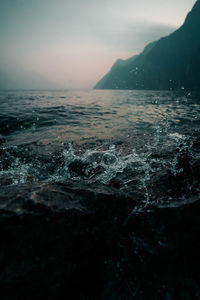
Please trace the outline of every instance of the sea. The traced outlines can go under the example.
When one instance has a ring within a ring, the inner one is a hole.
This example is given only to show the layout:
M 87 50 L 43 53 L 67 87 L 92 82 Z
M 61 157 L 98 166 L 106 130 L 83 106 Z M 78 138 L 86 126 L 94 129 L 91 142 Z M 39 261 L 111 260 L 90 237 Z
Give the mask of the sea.
M 37 182 L 37 186 L 46 183 L 51 184 L 59 182 L 74 182 L 76 186 L 89 185 L 91 189 L 104 186 L 114 191 L 119 190 L 134 198 L 143 206 L 153 202 L 159 202 L 167 205 L 190 199 L 191 200 L 199 194 L 200 183 L 194 174 L 187 177 L 188 165 L 192 166 L 199 163 L 200 155 L 199 151 L 200 135 L 200 98 L 198 94 L 186 92 L 160 91 L 102 90 L 58 90 L 54 91 L 17 90 L 15 91 L 0 91 L 0 188 L 20 189 L 22 185 L 28 185 Z M 178 191 L 163 179 L 171 175 L 175 177 L 184 173 L 187 180 L 187 186 Z
M 200 96 L 197 92 L 177 91 L 89 90 L 8 90 L 0 92 L 0 291 L 10 299 L 106 299 L 144 300 L 149 299 L 200 299 L 199 217 L 200 203 Z

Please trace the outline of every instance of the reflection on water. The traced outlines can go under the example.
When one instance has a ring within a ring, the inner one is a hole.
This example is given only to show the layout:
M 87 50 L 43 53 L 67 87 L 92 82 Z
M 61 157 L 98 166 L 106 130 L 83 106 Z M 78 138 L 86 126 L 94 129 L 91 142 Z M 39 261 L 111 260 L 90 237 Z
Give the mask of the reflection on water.
M 0 97 L 0 134 L 8 135 L 11 139 L 18 143 L 36 140 L 48 141 L 61 140 L 78 140 L 89 138 L 101 139 L 118 137 L 123 139 L 134 133 L 138 133 L 149 134 L 153 126 L 159 126 L 173 128 L 173 130 L 185 130 L 187 126 L 192 126 L 196 129 L 199 119 L 200 108 L 198 103 L 189 95 L 186 99 L 185 95 L 180 96 L 172 92 L 127 91 L 96 91 L 31 91 L 1 92 Z

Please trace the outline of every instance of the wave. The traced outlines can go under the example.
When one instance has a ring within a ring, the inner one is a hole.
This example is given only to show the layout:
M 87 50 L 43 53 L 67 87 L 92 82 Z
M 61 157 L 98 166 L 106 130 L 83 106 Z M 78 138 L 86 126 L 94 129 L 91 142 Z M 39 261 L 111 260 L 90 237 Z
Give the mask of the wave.
M 28 184 L 31 182 L 41 182 L 45 181 L 51 183 L 72 181 L 89 184 L 101 184 L 125 192 L 131 197 L 135 197 L 140 201 L 146 204 L 153 202 L 168 202 L 175 198 L 188 197 L 198 192 L 200 187 L 198 182 L 199 170 L 198 139 L 192 139 L 178 133 L 169 133 L 167 142 L 162 150 L 155 145 L 158 143 L 158 137 L 152 145 L 148 145 L 145 151 L 141 152 L 135 149 L 129 150 L 127 154 L 121 145 L 102 145 L 98 146 L 93 149 L 75 149 L 70 142 L 65 143 L 63 147 L 53 152 L 45 152 L 43 148 L 39 153 L 37 145 L 30 145 L 10 147 L 1 147 L 0 154 L 0 171 L 1 185 L 11 185 Z M 185 181 L 185 185 L 181 184 Z

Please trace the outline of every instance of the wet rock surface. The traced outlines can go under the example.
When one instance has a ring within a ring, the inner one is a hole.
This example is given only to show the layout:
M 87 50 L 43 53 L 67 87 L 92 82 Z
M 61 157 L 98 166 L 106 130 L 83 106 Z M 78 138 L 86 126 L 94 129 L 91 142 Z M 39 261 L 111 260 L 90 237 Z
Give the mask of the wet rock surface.
M 89 186 L 83 184 L 81 188 L 73 182 L 69 183 L 21 185 L 15 188 L 6 187 L 0 195 L 1 208 L 0 213 L 0 235 L 1 239 L 0 256 L 0 287 L 5 299 L 70 299 L 199 299 L 200 295 L 200 260 L 199 256 L 200 250 L 199 236 L 200 232 L 200 199 L 184 201 L 169 205 L 153 204 L 142 207 L 136 199 L 128 197 L 122 192 L 103 186 Z

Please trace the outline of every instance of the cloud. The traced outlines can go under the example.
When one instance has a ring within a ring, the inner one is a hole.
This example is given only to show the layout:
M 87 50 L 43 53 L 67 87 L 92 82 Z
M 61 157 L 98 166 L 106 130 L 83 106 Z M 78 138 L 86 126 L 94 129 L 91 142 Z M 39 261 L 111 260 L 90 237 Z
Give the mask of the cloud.
M 143 49 L 147 43 L 160 39 L 160 38 L 169 34 L 173 32 L 177 28 L 175 27 L 163 24 L 159 24 L 152 22 L 133 22 L 135 21 L 127 23 L 122 23 L 117 26 L 109 26 L 106 31 L 104 26 L 101 28 L 95 28 L 93 38 L 97 40 L 100 43 L 107 45 L 108 48 L 114 48 L 117 50 L 132 51 L 133 53 L 137 52 L 137 53 Z

